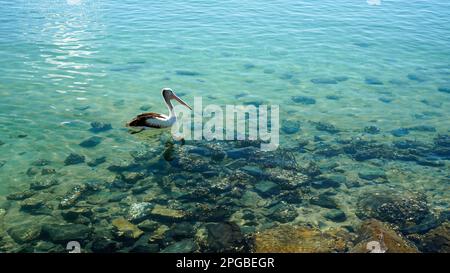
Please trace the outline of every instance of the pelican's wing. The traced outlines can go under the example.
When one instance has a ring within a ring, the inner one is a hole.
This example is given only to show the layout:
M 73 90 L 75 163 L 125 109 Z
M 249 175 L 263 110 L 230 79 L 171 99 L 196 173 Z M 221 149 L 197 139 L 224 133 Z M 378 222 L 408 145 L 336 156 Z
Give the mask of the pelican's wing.
M 160 127 L 156 124 L 150 124 L 146 121 L 149 119 L 165 119 L 166 117 L 160 114 L 151 112 L 147 112 L 149 113 L 144 113 L 137 116 L 131 121 L 128 124 L 127 122 L 127 126 L 134 127 L 151 127 L 158 128 Z

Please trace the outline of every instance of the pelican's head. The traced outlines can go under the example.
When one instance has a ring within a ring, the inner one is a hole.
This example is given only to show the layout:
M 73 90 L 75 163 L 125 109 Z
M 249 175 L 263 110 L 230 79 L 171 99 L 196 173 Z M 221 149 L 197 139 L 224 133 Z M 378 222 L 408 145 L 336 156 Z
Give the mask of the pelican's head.
M 192 110 L 192 108 L 186 103 L 182 100 L 175 94 L 171 88 L 163 88 L 162 91 L 162 95 L 167 102 L 172 99 L 174 99 L 189 109 Z

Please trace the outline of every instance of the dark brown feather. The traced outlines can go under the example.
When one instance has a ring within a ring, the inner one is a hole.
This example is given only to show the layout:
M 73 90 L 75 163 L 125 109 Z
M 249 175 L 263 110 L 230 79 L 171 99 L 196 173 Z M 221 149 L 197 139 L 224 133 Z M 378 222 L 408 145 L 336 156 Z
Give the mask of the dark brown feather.
M 147 120 L 153 118 L 165 118 L 161 114 L 150 112 L 146 113 L 143 113 L 137 116 L 131 121 L 128 124 L 127 122 L 127 126 L 134 127 L 146 127 L 159 128 L 161 127 L 157 127 L 148 123 Z

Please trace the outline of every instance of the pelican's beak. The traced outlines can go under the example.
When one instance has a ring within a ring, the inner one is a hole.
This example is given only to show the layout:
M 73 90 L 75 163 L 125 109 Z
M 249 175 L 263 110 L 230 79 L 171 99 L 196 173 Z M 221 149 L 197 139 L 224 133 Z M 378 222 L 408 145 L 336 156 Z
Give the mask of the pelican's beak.
M 186 103 L 176 95 L 174 93 L 173 95 L 173 99 L 174 99 L 179 102 L 179 103 L 183 105 L 189 109 L 192 110 L 192 108 Z

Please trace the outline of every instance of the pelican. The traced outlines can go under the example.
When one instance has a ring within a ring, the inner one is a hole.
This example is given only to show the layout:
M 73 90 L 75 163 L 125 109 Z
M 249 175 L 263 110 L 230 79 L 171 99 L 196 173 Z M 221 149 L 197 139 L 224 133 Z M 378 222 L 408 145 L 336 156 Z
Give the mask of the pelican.
M 160 114 L 151 112 L 143 113 L 137 116 L 131 121 L 126 124 L 126 126 L 137 130 L 131 133 L 138 133 L 148 129 L 163 129 L 170 128 L 174 125 L 177 120 L 177 118 L 172 105 L 171 100 L 174 99 L 192 111 L 192 108 L 175 94 L 172 89 L 168 88 L 162 88 L 162 96 L 167 107 L 169 111 L 169 115 Z

